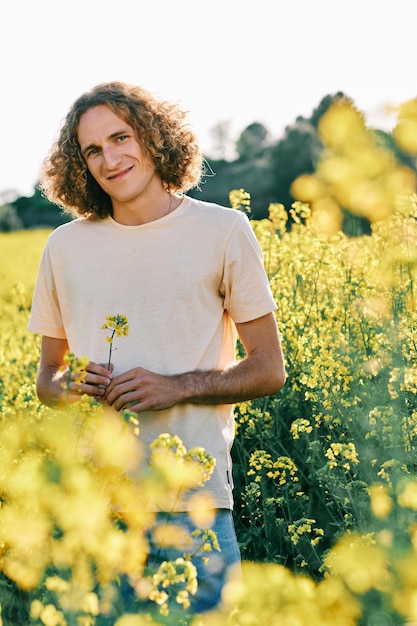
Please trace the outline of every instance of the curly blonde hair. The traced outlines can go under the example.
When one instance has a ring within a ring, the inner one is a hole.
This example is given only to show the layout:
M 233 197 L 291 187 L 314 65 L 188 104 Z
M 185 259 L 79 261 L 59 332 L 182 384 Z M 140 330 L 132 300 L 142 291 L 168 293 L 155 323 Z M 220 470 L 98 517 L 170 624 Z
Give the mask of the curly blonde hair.
M 75 217 L 93 217 L 101 219 L 112 214 L 111 199 L 90 174 L 80 150 L 78 139 L 78 127 L 81 115 L 97 105 L 106 105 L 119 117 L 134 128 L 138 139 L 146 149 L 167 190 L 181 193 L 198 186 L 202 176 L 204 159 L 193 132 L 185 120 L 187 114 L 176 104 L 159 100 L 144 88 L 119 82 L 111 82 L 98 85 L 78 98 L 74 103 L 65 119 L 58 138 L 52 147 L 49 157 L 44 161 L 40 178 L 40 189 L 47 198 Z

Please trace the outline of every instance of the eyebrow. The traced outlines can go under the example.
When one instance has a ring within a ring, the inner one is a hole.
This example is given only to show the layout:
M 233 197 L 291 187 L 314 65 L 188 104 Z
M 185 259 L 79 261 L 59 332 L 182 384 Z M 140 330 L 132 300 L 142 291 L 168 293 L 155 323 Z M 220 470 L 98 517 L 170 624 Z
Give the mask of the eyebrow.
M 128 127 L 125 129 L 121 129 L 115 132 L 108 136 L 108 139 L 113 139 L 121 135 L 127 134 L 129 131 Z M 85 155 L 90 149 L 98 147 L 96 144 L 92 143 L 88 145 L 83 149 L 81 149 L 81 152 L 82 156 L 86 156 Z

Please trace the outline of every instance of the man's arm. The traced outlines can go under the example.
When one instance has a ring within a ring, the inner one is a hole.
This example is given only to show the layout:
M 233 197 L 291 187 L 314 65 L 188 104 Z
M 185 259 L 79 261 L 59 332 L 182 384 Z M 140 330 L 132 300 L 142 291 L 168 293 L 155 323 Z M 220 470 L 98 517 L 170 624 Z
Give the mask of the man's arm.
M 51 408 L 64 408 L 68 402 L 73 402 L 80 399 L 80 395 L 85 393 L 97 399 L 105 395 L 105 388 L 110 382 L 112 375 L 106 368 L 92 362 L 88 362 L 86 378 L 81 384 L 76 375 L 68 382 L 68 371 L 64 366 L 64 357 L 68 347 L 67 339 L 60 339 L 43 336 L 42 340 L 40 361 L 36 383 L 36 389 L 40 401 Z
M 285 382 L 285 367 L 281 344 L 274 314 L 271 313 L 252 321 L 235 325 L 246 354 L 245 358 L 223 370 L 189 372 L 172 376 L 163 376 L 138 367 L 115 377 L 107 389 L 106 400 L 118 410 L 126 406 L 137 413 L 146 410 L 163 410 L 180 403 L 189 402 L 203 404 L 230 404 L 276 393 L 281 389 Z

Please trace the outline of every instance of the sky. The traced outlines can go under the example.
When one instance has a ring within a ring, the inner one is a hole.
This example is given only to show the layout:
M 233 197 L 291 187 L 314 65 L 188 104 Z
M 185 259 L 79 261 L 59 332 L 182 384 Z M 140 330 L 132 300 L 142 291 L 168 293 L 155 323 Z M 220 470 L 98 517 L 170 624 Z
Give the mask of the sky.
M 0 8 L 0 201 L 14 194 L 31 196 L 38 180 L 39 170 L 70 106 L 77 97 L 98 83 L 115 80 L 138 84 L 166 99 L 178 102 L 187 112 L 205 155 L 213 153 L 213 128 L 220 123 L 229 123 L 231 146 L 250 123 L 259 122 L 266 126 L 272 139 L 278 140 L 299 115 L 308 117 L 324 97 L 341 91 L 352 98 L 371 125 L 389 130 L 395 122 L 395 115 L 387 113 L 387 108 L 417 97 L 414 0 L 352 0 L 345 2 L 333 0 L 112 0 L 2 0 Z

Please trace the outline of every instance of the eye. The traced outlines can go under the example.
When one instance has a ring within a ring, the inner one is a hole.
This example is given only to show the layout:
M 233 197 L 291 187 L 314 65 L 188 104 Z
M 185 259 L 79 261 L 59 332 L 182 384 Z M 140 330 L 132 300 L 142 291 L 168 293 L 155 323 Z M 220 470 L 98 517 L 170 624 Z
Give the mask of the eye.
M 126 140 L 128 137 L 128 136 L 124 134 L 119 136 L 118 135 L 117 140 L 118 142 L 122 142 Z
M 99 153 L 99 148 L 97 147 L 91 147 L 86 153 L 85 155 L 87 159 L 88 158 L 94 156 Z

